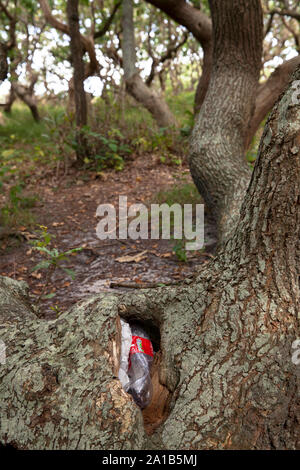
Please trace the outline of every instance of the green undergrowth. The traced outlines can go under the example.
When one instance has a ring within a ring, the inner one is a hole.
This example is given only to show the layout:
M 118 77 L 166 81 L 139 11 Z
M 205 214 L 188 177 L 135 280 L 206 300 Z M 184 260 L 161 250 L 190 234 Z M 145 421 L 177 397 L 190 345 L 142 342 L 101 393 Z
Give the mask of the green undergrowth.
M 187 181 L 186 177 L 178 179 L 172 188 L 160 191 L 155 195 L 151 201 L 151 203 L 160 204 L 160 205 L 165 204 L 170 207 L 178 203 L 183 208 L 185 204 L 192 204 L 194 210 L 197 203 L 198 204 L 203 204 L 203 200 L 200 195 L 194 183 Z M 195 252 L 187 251 L 185 247 L 187 241 L 184 236 L 181 238 L 177 239 L 172 236 L 172 250 L 178 261 L 187 262 L 189 258 L 188 253 L 192 256 Z M 171 229 L 171 233 L 174 232 L 174 216 L 171 211 L 171 217 L 170 221 Z M 162 230 L 162 219 L 160 216 L 160 234 Z M 195 228 L 195 210 L 193 218 L 194 220 L 193 225 Z M 182 234 L 184 234 L 184 226 L 182 225 Z M 184 224 L 184 221 L 182 217 L 182 224 Z

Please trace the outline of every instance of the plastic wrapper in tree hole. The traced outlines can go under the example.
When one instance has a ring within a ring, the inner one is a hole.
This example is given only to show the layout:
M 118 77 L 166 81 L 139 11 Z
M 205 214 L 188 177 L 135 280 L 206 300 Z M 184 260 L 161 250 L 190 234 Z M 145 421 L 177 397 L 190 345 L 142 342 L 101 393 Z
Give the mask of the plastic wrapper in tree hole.
M 121 347 L 120 364 L 118 377 L 125 391 L 127 392 L 129 387 L 128 367 L 128 363 L 129 355 L 132 339 L 130 325 L 121 319 L 121 326 L 122 330 L 121 332 L 122 338 Z
M 150 373 L 150 368 L 153 361 L 153 348 L 149 337 L 145 331 L 138 325 L 131 325 L 132 341 L 129 356 L 129 365 L 128 369 L 129 385 L 128 393 L 130 393 L 139 407 L 144 408 L 150 404 L 152 397 L 152 391 L 153 391 Z
M 153 361 L 153 349 L 151 341 L 146 332 L 137 324 L 133 324 L 130 326 L 121 319 L 122 331 L 121 359 L 120 363 L 119 378 L 125 391 L 130 394 L 131 394 L 136 404 L 142 409 L 146 407 L 150 404 L 152 397 L 152 383 L 150 373 L 150 368 Z

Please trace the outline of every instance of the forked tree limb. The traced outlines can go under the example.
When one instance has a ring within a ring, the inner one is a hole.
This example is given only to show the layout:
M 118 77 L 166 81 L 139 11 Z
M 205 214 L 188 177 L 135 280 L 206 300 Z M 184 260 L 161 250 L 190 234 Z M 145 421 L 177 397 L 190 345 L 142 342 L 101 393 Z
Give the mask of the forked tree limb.
M 300 63 L 300 54 L 298 56 L 284 62 L 276 68 L 274 72 L 270 76 L 265 83 L 260 86 L 256 96 L 254 113 L 251 119 L 249 127 L 247 131 L 245 143 L 245 150 L 249 147 L 254 136 L 263 120 L 273 107 L 279 96 L 288 84 L 291 76 L 293 72 Z

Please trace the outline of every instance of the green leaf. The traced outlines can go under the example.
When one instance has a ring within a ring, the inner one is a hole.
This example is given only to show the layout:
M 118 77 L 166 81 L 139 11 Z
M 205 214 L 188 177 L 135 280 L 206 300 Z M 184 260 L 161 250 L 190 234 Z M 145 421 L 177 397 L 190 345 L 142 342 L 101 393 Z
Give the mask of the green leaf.
M 34 267 L 32 270 L 32 271 L 36 271 L 40 269 L 45 269 L 49 268 L 49 267 L 51 264 L 51 262 L 46 260 L 44 260 L 40 262 L 36 265 Z
M 71 249 L 64 253 L 66 256 L 67 256 L 73 253 L 77 252 L 82 251 L 83 248 L 82 247 L 78 247 L 78 248 Z
M 61 253 L 55 256 L 55 260 L 58 261 L 66 260 L 67 258 L 65 253 L 63 253 L 65 252 Z
M 52 258 L 56 256 L 54 254 L 54 251 L 55 250 L 51 251 L 45 247 L 41 246 L 34 246 L 33 249 L 35 249 L 41 252 L 43 252 L 47 254 Z
M 111 150 L 116 153 L 118 149 L 118 145 L 114 143 L 110 142 L 109 141 L 108 146 L 110 149 Z
M 43 299 L 50 299 L 56 296 L 56 293 L 52 293 L 48 294 L 44 296 L 43 295 Z
M 14 155 L 15 151 L 15 149 L 10 149 L 2 151 L 2 157 L 7 158 L 8 158 Z
M 76 275 L 76 274 L 73 270 L 66 268 L 62 268 L 72 279 L 73 280 L 75 279 Z

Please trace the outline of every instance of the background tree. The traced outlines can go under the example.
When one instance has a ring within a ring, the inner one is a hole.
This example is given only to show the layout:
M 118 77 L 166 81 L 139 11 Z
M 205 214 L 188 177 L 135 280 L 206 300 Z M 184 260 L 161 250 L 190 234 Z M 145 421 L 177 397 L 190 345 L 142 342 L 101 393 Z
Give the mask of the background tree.
M 10 92 L 7 101 L 4 105 L 4 111 L 9 113 L 14 102 L 18 98 L 28 106 L 34 119 L 38 122 L 40 118 L 37 103 L 37 99 L 34 93 L 34 89 L 38 79 L 38 73 L 33 67 L 33 58 L 36 51 L 42 34 L 44 29 L 44 25 L 36 15 L 36 3 L 25 4 L 15 1 L 14 5 L 5 7 L 2 3 L 3 12 L 10 24 L 10 36 L 9 57 L 10 65 L 9 70 Z M 20 67 L 23 67 L 26 81 L 21 83 L 19 79 L 20 72 Z
M 70 37 L 70 43 L 72 63 L 74 70 L 73 78 L 75 99 L 76 119 L 77 132 L 76 135 L 77 144 L 76 149 L 77 159 L 81 164 L 84 162 L 84 158 L 88 156 L 88 146 L 85 135 L 82 132 L 82 127 L 87 125 L 87 109 L 86 98 L 84 88 L 84 80 L 85 76 L 84 72 L 83 51 L 82 42 L 80 36 L 78 5 L 78 0 L 68 0 L 67 5 L 67 14 Z
M 60 32 L 71 36 L 71 48 L 74 48 L 74 39 L 76 36 L 76 48 L 80 47 L 83 55 L 83 53 L 88 52 L 89 62 L 85 62 L 84 75 L 81 80 L 85 79 L 95 74 L 99 73 L 100 67 L 98 60 L 97 60 L 95 48 L 94 39 L 95 32 L 90 34 L 82 35 L 80 32 L 79 25 L 75 28 L 72 21 L 72 34 L 70 30 L 70 26 L 65 23 L 53 15 L 47 0 L 41 0 L 40 5 L 46 20 L 50 25 Z M 69 86 L 69 92 L 71 96 L 71 100 L 73 100 L 73 79 Z M 81 102 L 81 106 L 78 112 L 80 116 L 84 107 L 83 102 L 84 100 L 82 95 L 80 102 Z M 74 99 L 77 94 L 77 100 L 79 95 L 78 90 L 74 91 Z M 76 68 L 82 66 L 76 63 Z M 78 62 L 82 63 L 82 57 Z M 74 54 L 74 49 L 72 53 L 72 57 Z M 70 9 L 70 3 L 68 7 Z M 80 38 L 80 44 L 78 43 Z M 78 76 L 81 76 L 80 72 Z
M 0 8 L 1 20 L 4 24 L 5 34 L 6 38 L 5 39 L 1 37 L 0 44 L 0 80 L 3 81 L 7 77 L 8 69 L 8 55 L 10 50 L 15 47 L 15 29 L 17 20 L 15 16 L 11 14 L 9 10 L 6 5 L 2 2 L 0 2 Z
M 132 0 L 123 0 L 122 8 L 123 12 L 122 22 L 123 30 L 122 53 L 123 51 L 123 64 L 126 87 L 128 91 L 137 101 L 141 102 L 154 117 L 160 127 L 166 128 L 164 127 L 176 126 L 176 122 L 174 117 L 170 111 L 167 105 L 161 97 L 157 96 L 155 92 L 150 90 L 140 77 L 136 65 L 135 43 L 133 19 L 133 9 Z

